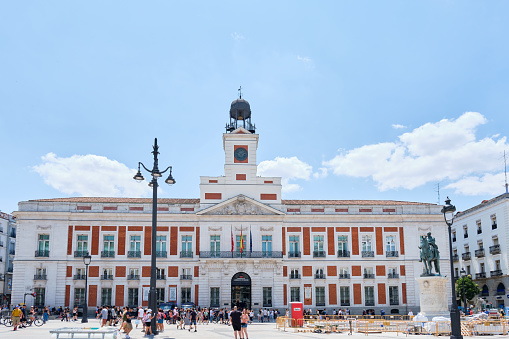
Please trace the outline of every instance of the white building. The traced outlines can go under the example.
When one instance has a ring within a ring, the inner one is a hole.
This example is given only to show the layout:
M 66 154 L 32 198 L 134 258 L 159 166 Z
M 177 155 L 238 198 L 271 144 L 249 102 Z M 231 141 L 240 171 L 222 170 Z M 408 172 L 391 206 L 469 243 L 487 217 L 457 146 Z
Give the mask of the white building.
M 455 276 L 459 276 L 462 268 L 471 276 L 481 289 L 481 297 L 494 307 L 502 307 L 509 305 L 507 299 L 509 295 L 506 291 L 506 286 L 509 286 L 508 267 L 509 252 L 507 246 L 509 242 L 509 194 L 505 193 L 490 200 L 484 201 L 480 204 L 457 214 L 454 223 L 452 232 L 453 236 L 453 253 L 455 272 Z
M 447 253 L 446 229 L 440 205 L 399 201 L 345 200 L 281 200 L 281 177 L 257 177 L 256 154 L 259 136 L 251 123 L 251 111 L 247 101 L 240 99 L 232 102 L 227 133 L 222 134 L 225 154 L 225 175 L 200 177 L 200 199 L 158 199 L 158 236 L 157 240 L 158 272 L 157 288 L 160 300 L 182 303 L 191 301 L 201 306 L 223 307 L 238 304 L 255 308 L 270 307 L 282 310 L 288 308 L 290 301 L 303 301 L 306 308 L 329 310 L 347 308 L 356 313 L 369 309 L 406 313 L 411 308 L 415 313 L 419 308 L 419 294 L 415 279 L 422 271 L 418 250 L 419 236 L 432 231 L 443 254 Z M 89 306 L 108 304 L 120 305 L 147 304 L 144 292 L 150 281 L 151 198 L 77 198 L 44 199 L 21 202 L 17 213 L 19 233 L 14 271 L 13 302 L 22 301 L 24 291 L 34 289 L 40 297 L 36 302 L 59 306 L 72 306 L 83 302 L 85 290 L 83 255 L 89 253 L 93 256 L 89 272 Z M 441 263 L 446 275 L 449 261 L 444 258 Z M 241 235 L 245 241 L 242 250 Z
M 11 298 L 13 263 L 15 253 L 16 231 L 16 221 L 14 217 L 6 213 L 0 212 L 0 305 L 4 303 L 10 302 Z

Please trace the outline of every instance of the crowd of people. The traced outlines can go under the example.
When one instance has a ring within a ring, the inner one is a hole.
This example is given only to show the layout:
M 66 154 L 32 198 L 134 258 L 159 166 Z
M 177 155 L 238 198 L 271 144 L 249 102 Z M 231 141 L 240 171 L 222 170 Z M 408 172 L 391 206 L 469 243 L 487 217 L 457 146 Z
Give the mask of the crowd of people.
M 11 313 L 11 318 L 13 326 L 13 331 L 15 331 L 19 328 L 23 328 L 27 327 L 27 321 L 35 321 L 39 311 L 37 307 L 31 306 L 29 310 L 25 305 L 21 306 L 19 305 L 15 305 Z M 44 307 L 42 315 L 42 320 L 45 324 L 48 320 L 50 311 L 48 307 Z

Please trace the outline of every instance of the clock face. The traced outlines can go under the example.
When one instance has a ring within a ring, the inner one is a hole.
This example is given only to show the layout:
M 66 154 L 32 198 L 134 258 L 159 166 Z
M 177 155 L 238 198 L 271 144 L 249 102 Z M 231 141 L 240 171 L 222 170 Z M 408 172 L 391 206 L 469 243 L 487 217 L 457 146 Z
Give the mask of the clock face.
M 245 148 L 241 147 L 238 147 L 234 152 L 234 156 L 238 161 L 242 161 L 246 160 L 248 156 L 248 152 Z

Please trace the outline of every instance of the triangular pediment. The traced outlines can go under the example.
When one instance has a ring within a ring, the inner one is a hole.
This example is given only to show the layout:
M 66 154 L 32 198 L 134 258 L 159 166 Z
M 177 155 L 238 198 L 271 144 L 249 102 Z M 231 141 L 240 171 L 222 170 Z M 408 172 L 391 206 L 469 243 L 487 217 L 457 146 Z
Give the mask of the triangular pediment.
M 251 132 L 242 127 L 238 127 L 238 128 L 231 132 L 230 134 L 252 134 Z
M 243 195 L 239 195 L 212 206 L 204 209 L 196 213 L 198 215 L 285 215 L 285 213 L 255 200 L 250 198 Z

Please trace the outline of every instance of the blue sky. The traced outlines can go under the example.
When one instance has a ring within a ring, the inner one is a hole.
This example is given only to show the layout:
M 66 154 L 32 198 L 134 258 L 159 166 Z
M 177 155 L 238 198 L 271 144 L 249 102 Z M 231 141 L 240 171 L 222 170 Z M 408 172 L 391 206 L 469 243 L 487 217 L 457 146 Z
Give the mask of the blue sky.
M 260 174 L 284 176 L 284 199 L 392 199 L 437 203 L 436 185 L 440 182 L 442 202 L 448 194 L 460 211 L 504 192 L 504 150 L 509 151 L 507 136 L 509 97 L 509 45 L 507 41 L 509 3 L 502 1 L 213 1 L 4 1 L 0 3 L 0 142 L 2 153 L 0 172 L 0 210 L 7 212 L 15 211 L 19 200 L 73 196 L 151 196 L 146 185 L 133 183 L 132 172 L 139 160 L 150 164 L 152 139 L 159 138 L 161 167 L 172 164 L 177 185 L 162 188 L 162 197 L 199 197 L 199 175 L 223 175 L 222 138 L 230 104 L 242 84 L 244 98 L 250 102 L 260 141 L 258 152 Z

